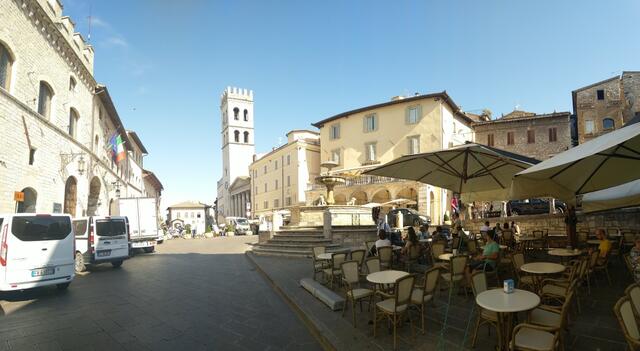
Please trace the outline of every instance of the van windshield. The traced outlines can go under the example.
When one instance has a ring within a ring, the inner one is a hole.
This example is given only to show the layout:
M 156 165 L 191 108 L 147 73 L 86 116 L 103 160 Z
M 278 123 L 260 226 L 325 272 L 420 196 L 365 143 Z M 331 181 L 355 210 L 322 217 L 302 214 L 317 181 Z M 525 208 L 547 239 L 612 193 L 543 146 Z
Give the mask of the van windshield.
M 98 220 L 96 224 L 97 228 L 96 229 L 96 234 L 99 236 L 113 236 L 126 235 L 126 228 L 124 220 Z
M 236 219 L 236 222 L 241 225 L 246 225 L 248 224 L 248 220 L 244 218 L 240 218 Z
M 71 222 L 68 216 L 19 216 L 13 218 L 12 225 L 12 232 L 20 241 L 25 241 L 62 240 L 71 233 Z
M 84 236 L 86 232 L 88 220 L 76 220 L 72 223 L 75 236 Z

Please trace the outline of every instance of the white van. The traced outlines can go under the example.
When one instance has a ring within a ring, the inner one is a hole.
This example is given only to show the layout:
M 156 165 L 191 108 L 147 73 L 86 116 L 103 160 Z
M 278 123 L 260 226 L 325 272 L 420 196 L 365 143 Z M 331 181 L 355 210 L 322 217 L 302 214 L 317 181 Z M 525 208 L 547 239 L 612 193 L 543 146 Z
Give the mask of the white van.
M 129 239 L 129 225 L 128 218 L 123 216 L 113 216 L 109 217 L 101 216 L 93 216 L 73 219 L 73 227 L 75 235 L 75 268 L 76 272 L 81 272 L 85 270 L 87 265 L 92 265 L 109 262 L 116 268 L 121 266 L 124 260 L 130 258 Z
M 75 251 L 71 220 L 70 215 L 54 214 L 0 214 L 0 291 L 12 291 L 51 285 L 56 285 L 60 289 L 66 289 L 75 277 L 74 265 Z
M 233 225 L 234 229 L 234 235 L 253 235 L 250 224 L 247 218 L 243 217 L 226 217 L 225 220 L 227 226 Z

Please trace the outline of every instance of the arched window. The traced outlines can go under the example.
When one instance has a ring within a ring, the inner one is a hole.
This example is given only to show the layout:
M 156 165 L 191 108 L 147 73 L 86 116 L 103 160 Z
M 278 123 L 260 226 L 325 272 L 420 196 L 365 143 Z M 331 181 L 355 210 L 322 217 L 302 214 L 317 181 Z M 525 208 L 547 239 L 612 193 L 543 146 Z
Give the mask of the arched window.
M 46 118 L 50 118 L 51 108 L 51 104 L 53 96 L 53 91 L 49 85 L 45 81 L 40 81 L 39 93 L 38 102 L 38 113 Z
M 604 130 L 613 129 L 615 128 L 615 123 L 613 119 L 611 118 L 606 118 L 602 121 L 603 124 L 603 128 Z
M 244 134 L 244 143 L 249 143 L 249 132 L 245 131 Z
M 235 142 L 239 142 L 239 139 L 240 133 L 237 129 L 235 132 L 234 130 L 234 140 Z
M 13 59 L 7 48 L 0 42 L 0 87 L 8 91 L 9 89 L 9 85 L 11 77 L 11 73 L 13 61 Z
M 76 81 L 73 76 L 70 76 L 69 85 L 69 91 L 73 93 L 74 91 L 75 93 L 76 85 Z
M 234 120 L 238 120 L 239 116 L 239 110 L 236 106 L 233 110 L 234 112 Z
M 79 117 L 78 113 L 77 112 L 74 108 L 70 108 L 68 132 L 70 136 L 74 138 L 76 137 L 77 125 Z
M 28 187 L 22 190 L 24 194 L 24 201 L 18 203 L 17 213 L 36 213 L 37 192 L 33 188 Z
M 244 116 L 244 121 L 248 121 L 248 110 L 246 109 L 245 108 L 243 112 Z

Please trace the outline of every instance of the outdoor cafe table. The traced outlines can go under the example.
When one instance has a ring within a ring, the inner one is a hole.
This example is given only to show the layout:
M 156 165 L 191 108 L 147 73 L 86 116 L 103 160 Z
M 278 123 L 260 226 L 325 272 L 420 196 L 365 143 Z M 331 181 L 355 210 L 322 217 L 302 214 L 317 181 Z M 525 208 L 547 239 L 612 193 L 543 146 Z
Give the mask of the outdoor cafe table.
M 524 264 L 520 268 L 521 270 L 528 273 L 534 274 L 535 284 L 536 282 L 536 288 L 539 288 L 541 275 L 550 274 L 554 274 L 564 272 L 566 268 L 564 265 L 556 263 L 548 262 L 533 262 Z
M 516 241 L 522 243 L 524 251 L 526 251 L 530 249 L 532 244 L 537 241 L 541 241 L 544 239 L 542 238 L 538 238 L 530 236 L 522 236 L 516 239 Z
M 450 260 L 453 255 L 453 253 L 445 253 L 438 256 L 438 259 L 445 261 L 450 261 Z
M 524 290 L 518 289 L 514 289 L 512 293 L 507 294 L 501 288 L 484 291 L 476 296 L 476 303 L 481 307 L 490 311 L 497 312 L 498 316 L 498 350 L 507 350 L 511 336 L 513 321 L 513 313 L 531 310 L 540 304 L 540 297 L 534 293 Z
M 550 249 L 548 252 L 549 255 L 554 256 L 560 257 L 562 263 L 563 262 L 564 264 L 564 260 L 568 258 L 573 257 L 580 256 L 583 252 L 577 249 L 574 250 L 559 248 L 556 249 Z

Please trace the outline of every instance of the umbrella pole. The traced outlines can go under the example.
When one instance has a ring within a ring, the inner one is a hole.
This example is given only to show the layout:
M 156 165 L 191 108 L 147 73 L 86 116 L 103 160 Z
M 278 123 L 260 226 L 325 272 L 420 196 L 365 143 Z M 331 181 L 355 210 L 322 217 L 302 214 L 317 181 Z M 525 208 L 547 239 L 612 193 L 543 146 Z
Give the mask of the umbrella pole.
M 569 205 L 565 215 L 566 233 L 568 242 L 571 247 L 576 248 L 577 246 L 577 217 L 575 213 L 575 206 Z

